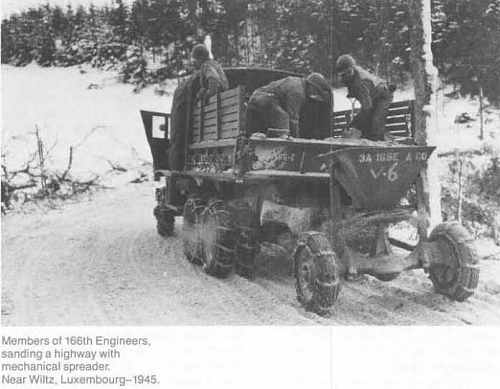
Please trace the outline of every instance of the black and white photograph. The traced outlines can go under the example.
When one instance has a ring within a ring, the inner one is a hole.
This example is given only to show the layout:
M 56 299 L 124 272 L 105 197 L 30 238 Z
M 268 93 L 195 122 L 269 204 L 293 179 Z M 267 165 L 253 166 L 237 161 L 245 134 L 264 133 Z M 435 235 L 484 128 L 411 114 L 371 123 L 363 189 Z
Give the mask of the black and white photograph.
M 327 327 L 338 326 L 500 326 L 500 0 L 483 0 L 1 0 L 1 330 L 20 327 L 281 326 Z M 24 384 L 11 376 L 2 383 Z
M 496 1 L 384 1 L 190 0 L 38 1 L 2 2 L 2 326 L 93 325 L 475 325 L 500 323 L 500 133 L 500 3 Z
M 1 0 L 1 14 L 1 385 L 7 388 L 38 388 L 45 385 L 92 388 L 106 386 L 177 388 L 436 388 L 495 387 L 499 372 L 495 331 L 500 322 L 500 0 Z M 441 368 L 461 374 L 435 374 Z

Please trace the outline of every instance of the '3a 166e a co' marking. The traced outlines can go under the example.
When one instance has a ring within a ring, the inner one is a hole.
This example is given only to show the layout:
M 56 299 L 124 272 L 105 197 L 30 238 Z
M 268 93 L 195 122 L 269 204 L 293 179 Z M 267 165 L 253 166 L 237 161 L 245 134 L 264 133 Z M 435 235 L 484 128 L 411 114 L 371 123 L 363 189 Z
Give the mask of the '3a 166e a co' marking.
M 398 174 L 395 169 L 400 161 L 405 162 L 422 161 L 426 161 L 428 157 L 427 152 L 418 151 L 416 152 L 408 152 L 404 158 L 401 157 L 399 152 L 387 152 L 367 153 L 363 153 L 359 155 L 358 163 L 368 163 L 393 162 L 387 169 L 386 165 L 381 166 L 377 169 L 369 168 L 373 178 L 377 179 L 381 177 L 386 177 L 390 182 L 398 180 Z

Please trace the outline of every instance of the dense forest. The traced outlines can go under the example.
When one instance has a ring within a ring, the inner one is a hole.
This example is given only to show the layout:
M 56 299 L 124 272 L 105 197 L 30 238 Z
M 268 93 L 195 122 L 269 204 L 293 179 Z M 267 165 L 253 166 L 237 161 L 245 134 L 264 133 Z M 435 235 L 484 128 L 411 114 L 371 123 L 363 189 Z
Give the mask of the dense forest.
M 1 62 L 21 67 L 33 61 L 43 66 L 68 66 L 85 63 L 104 68 L 117 67 L 125 82 L 148 83 L 175 76 L 187 69 L 190 48 L 210 34 L 213 54 L 224 66 L 266 66 L 304 73 L 313 70 L 318 71 L 331 78 L 334 74 L 333 64 L 339 55 L 350 52 L 360 63 L 396 83 L 406 82 L 409 73 L 410 29 L 408 2 L 403 0 L 138 0 L 126 4 L 121 0 L 113 0 L 110 6 L 79 8 L 44 5 L 4 19 L 1 24 Z M 433 0 L 433 49 L 435 62 L 443 78 L 456 85 L 458 90 L 464 94 L 478 94 L 479 88 L 491 102 L 500 102 L 500 0 Z

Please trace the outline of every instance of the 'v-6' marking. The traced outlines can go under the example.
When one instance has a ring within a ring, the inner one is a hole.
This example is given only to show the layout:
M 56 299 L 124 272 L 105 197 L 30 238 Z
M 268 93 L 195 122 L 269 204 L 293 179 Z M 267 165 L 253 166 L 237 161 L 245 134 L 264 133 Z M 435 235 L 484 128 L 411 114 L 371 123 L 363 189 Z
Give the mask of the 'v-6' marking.
M 386 173 L 385 168 L 385 166 L 382 166 L 378 171 L 374 171 L 371 167 L 370 171 L 374 179 L 378 179 L 381 176 L 387 177 L 388 180 L 392 182 L 398 179 L 398 175 L 395 169 L 398 164 L 398 162 L 394 162 L 391 166 L 387 171 Z

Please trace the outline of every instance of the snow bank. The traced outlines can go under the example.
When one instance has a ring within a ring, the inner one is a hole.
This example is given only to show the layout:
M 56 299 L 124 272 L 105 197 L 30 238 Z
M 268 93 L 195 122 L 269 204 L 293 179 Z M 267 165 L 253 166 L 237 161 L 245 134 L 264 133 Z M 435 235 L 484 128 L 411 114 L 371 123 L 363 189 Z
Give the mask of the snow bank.
M 38 126 L 45 145 L 49 148 L 54 145 L 48 165 L 54 169 L 63 169 L 67 166 L 70 145 L 75 147 L 74 154 L 73 174 L 101 174 L 111 169 L 108 160 L 123 167 L 130 168 L 142 162 L 151 160 L 149 149 L 143 130 L 139 110 L 146 109 L 168 112 L 171 105 L 171 94 L 162 97 L 155 95 L 153 86 L 137 94 L 133 94 L 133 86 L 118 83 L 115 73 L 99 71 L 91 68 L 81 69 L 76 67 L 64 68 L 42 68 L 35 65 L 19 68 L 2 65 L 2 102 L 1 106 L 2 128 L 2 148 L 7 152 L 6 161 L 10 169 L 20 168 L 29 158 L 29 154 L 36 150 L 36 138 L 31 132 Z

